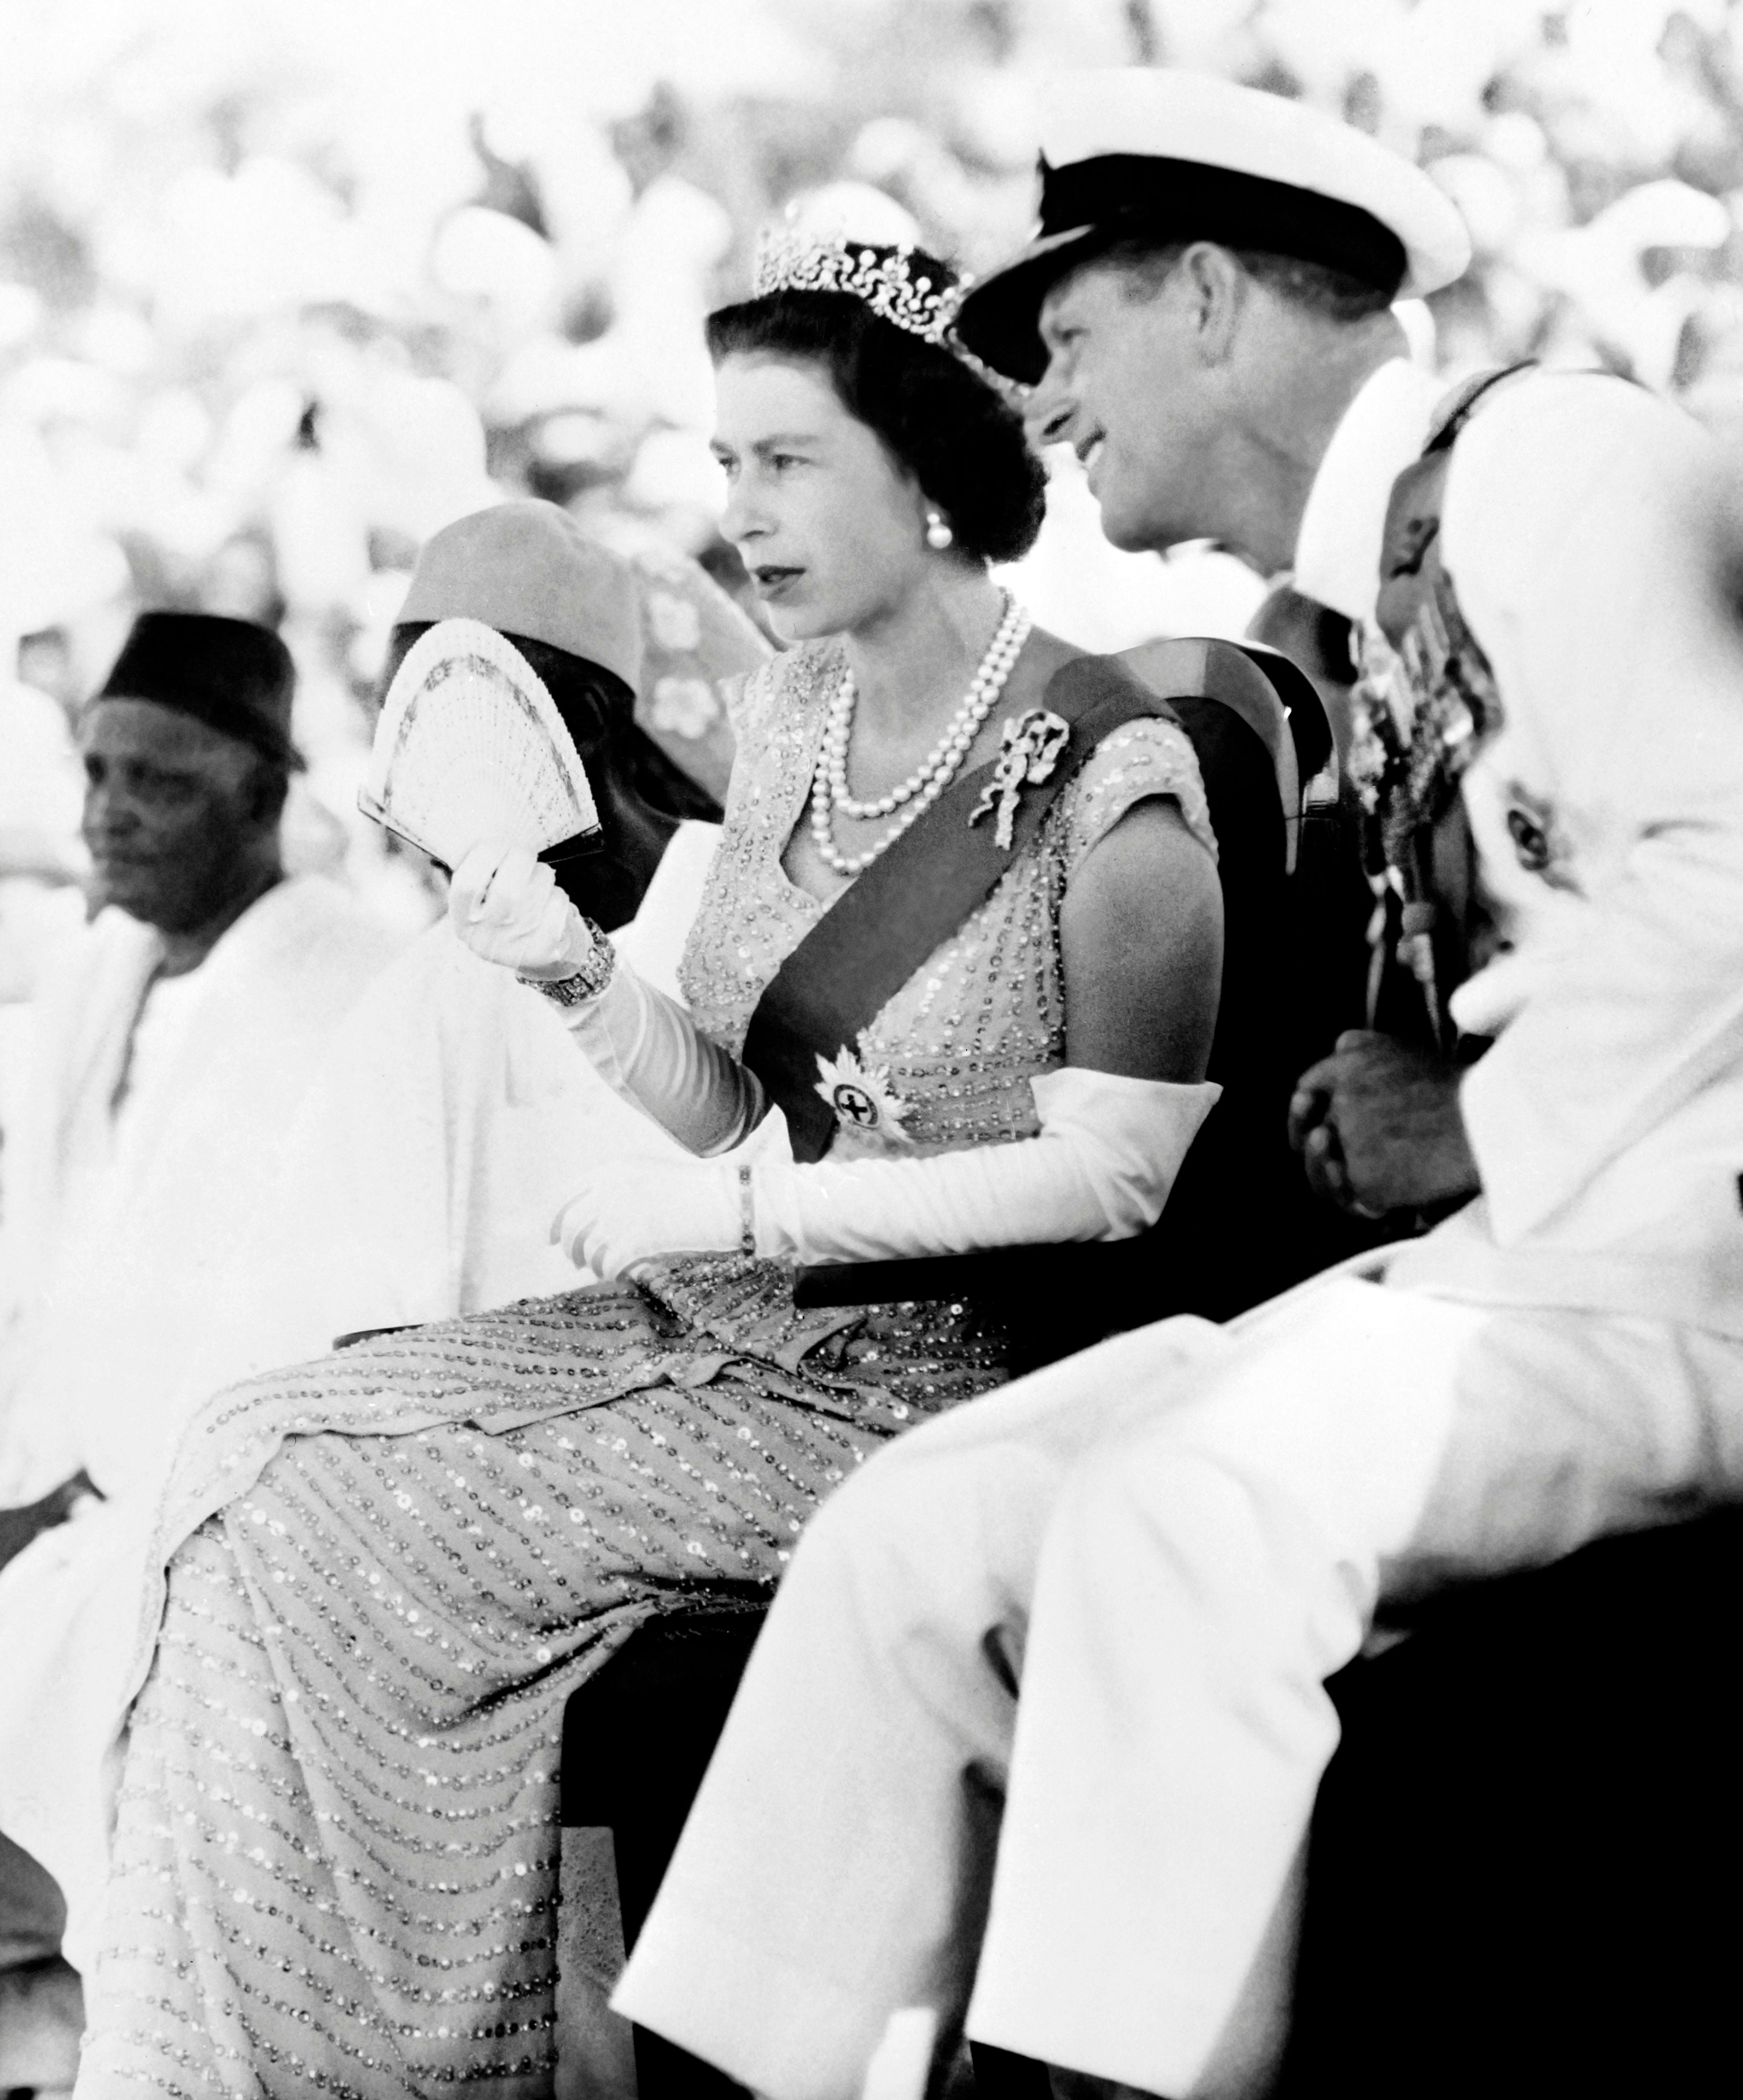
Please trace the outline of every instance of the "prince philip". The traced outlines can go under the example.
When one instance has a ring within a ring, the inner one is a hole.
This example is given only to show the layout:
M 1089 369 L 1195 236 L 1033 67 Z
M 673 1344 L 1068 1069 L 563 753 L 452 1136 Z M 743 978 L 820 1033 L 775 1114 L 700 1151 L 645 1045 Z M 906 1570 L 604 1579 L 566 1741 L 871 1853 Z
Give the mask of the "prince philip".
M 1315 1174 L 1348 1202 L 1440 1215 L 1426 1235 L 1324 1275 L 1223 1328 L 1180 1318 L 1119 1337 L 924 1428 L 876 1459 L 822 1509 L 797 1552 L 618 2002 L 629 2014 L 779 2100 L 847 2100 L 899 2008 L 1008 2049 L 1166 2096 L 1258 2090 L 1292 1868 L 1337 1726 L 1324 1686 L 1390 1609 L 1451 1582 L 1553 1560 L 1598 1535 L 1648 1527 L 1743 1491 L 1743 645 L 1720 579 L 1705 453 L 1692 425 L 1638 389 L 1595 374 L 1507 377 L 1434 412 L 1430 386 L 1405 363 L 1390 301 L 1455 276 L 1467 251 L 1453 209 L 1415 170 L 1329 117 L 1228 83 L 1149 72 L 1066 83 L 1046 123 L 1042 235 L 968 301 L 961 333 L 982 358 L 1029 383 L 1036 434 L 1078 446 L 1113 539 L 1137 547 L 1212 536 L 1370 626 L 1357 760 L 1388 909 L 1379 937 L 1419 991 L 1424 1049 L 1358 1036 L 1308 1078 L 1295 1112 Z

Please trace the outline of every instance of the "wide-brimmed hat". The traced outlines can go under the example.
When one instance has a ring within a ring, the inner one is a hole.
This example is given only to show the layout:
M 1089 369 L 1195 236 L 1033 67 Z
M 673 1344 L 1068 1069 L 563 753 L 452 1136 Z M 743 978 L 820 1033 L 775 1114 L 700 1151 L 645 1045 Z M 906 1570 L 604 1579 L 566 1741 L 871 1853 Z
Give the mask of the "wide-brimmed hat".
M 607 670 L 633 690 L 638 686 L 642 661 L 641 594 L 629 564 L 585 535 L 568 513 L 549 501 L 520 499 L 470 514 L 440 530 L 424 545 L 395 625 L 403 628 L 453 618 L 474 619 L 506 635 L 528 638 Z
M 1119 241 L 1136 236 L 1159 243 L 1203 239 L 1333 267 L 1390 298 L 1427 293 L 1462 275 L 1472 254 L 1468 232 L 1452 200 L 1413 163 L 1345 123 L 1294 100 L 1209 76 L 1162 68 L 1128 68 L 1067 74 L 1046 90 L 1041 112 L 1041 206 L 1039 231 L 1020 256 L 969 290 L 955 324 L 963 344 L 994 369 L 1032 385 L 1048 364 L 1037 322 L 1045 294 L 1062 276 Z
M 299 770 L 304 764 L 291 739 L 291 725 L 295 671 L 289 653 L 277 633 L 255 623 L 231 616 L 156 609 L 139 615 L 115 663 L 90 704 L 112 699 L 148 701 L 186 714 L 217 731 L 245 743 L 286 769 Z

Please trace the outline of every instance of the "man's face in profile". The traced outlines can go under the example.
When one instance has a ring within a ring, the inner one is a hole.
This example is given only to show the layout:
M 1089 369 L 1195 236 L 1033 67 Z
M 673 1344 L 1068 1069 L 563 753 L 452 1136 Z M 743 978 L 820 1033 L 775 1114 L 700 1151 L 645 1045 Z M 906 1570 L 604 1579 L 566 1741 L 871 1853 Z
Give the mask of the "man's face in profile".
M 151 701 L 107 697 L 89 708 L 79 737 L 86 781 L 82 832 L 93 860 L 97 904 L 113 904 L 145 923 L 170 933 L 193 930 L 222 910 L 233 892 L 241 862 L 260 831 L 259 761 L 250 748 L 176 710 Z
M 1039 328 L 1050 360 L 1026 411 L 1030 435 L 1037 446 L 1068 441 L 1084 465 L 1107 540 L 1123 549 L 1160 549 L 1208 534 L 1196 501 L 1202 473 L 1198 426 L 1202 368 L 1191 351 L 1182 291 L 1172 275 L 1122 262 L 1092 260 L 1053 285 L 1043 304 Z

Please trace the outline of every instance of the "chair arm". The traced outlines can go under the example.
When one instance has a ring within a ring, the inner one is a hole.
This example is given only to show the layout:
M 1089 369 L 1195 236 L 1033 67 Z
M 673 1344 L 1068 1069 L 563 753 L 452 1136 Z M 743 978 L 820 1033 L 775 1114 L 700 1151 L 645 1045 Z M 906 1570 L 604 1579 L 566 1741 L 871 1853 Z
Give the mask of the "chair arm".
M 896 1260 L 801 1264 L 796 1272 L 795 1304 L 801 1308 L 964 1299 L 992 1304 L 1011 1301 L 1032 1306 L 1093 1284 L 1112 1270 L 1109 1258 L 1118 1242 L 1074 1242 L 1020 1246 L 967 1253 Z
M 1172 1298 L 1167 1264 L 1149 1233 L 1118 1242 L 1027 1245 L 957 1255 L 894 1260 L 806 1264 L 796 1269 L 794 1303 L 801 1308 L 936 1301 L 971 1307 L 1004 1330 L 1004 1355 L 1011 1375 L 1020 1376 L 1094 1344 L 1113 1333 L 1185 1308 Z

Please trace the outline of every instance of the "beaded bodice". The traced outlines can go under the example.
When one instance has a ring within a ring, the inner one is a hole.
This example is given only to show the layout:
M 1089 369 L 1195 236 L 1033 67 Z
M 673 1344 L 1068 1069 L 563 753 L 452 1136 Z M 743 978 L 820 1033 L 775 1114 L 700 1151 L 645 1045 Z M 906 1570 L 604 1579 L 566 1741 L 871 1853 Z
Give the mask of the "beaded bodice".
M 1133 803 L 1154 795 L 1175 798 L 1192 830 L 1215 851 L 1197 760 L 1182 730 L 1160 717 L 1140 717 L 1110 735 L 1058 796 L 1027 852 L 1021 854 L 985 902 L 934 952 L 863 1033 L 857 1050 L 863 1065 L 887 1070 L 887 1086 L 903 1110 L 902 1139 L 838 1131 L 834 1155 L 949 1149 L 1031 1136 L 1038 1128 L 1030 1080 L 1067 1061 L 1058 911 L 1073 873 L 1097 841 Z M 738 1055 L 758 999 L 784 960 L 828 907 L 788 880 L 781 862 L 790 835 L 802 818 L 839 660 L 835 643 L 796 647 L 761 668 L 747 683 L 736 724 L 738 749 L 721 843 L 681 966 L 680 977 L 697 1023 L 714 1041 Z

